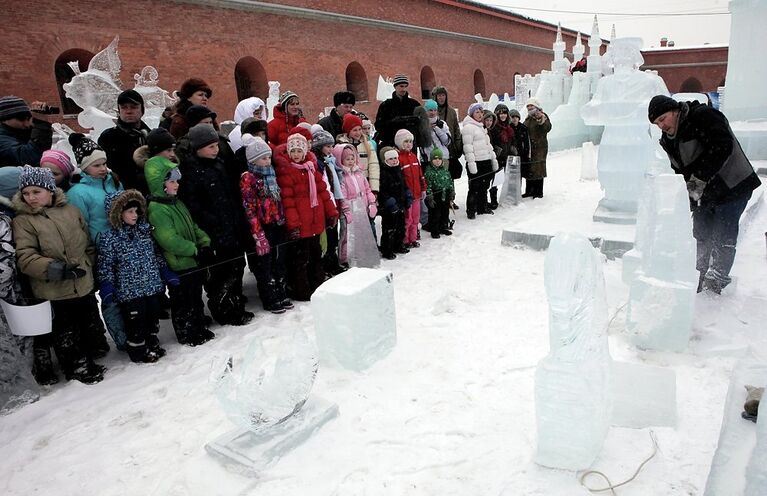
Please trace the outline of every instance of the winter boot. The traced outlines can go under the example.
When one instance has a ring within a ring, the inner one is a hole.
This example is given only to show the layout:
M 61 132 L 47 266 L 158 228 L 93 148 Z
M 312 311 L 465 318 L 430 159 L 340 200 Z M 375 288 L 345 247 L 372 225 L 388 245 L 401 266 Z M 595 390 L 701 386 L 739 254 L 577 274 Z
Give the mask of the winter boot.
M 490 209 L 494 210 L 498 208 L 499 204 L 497 198 L 498 188 L 494 186 L 492 187 L 491 187 L 489 191 L 491 200 L 489 205 Z
M 280 298 L 279 291 L 277 287 L 278 282 L 272 279 L 267 284 L 263 292 L 259 291 L 262 300 L 263 308 L 268 311 L 275 314 L 280 314 L 285 313 L 286 309 L 282 305 L 282 301 Z
M 536 188 L 534 198 L 543 198 L 543 193 L 544 179 L 540 179 L 536 181 Z
M 160 357 L 160 355 L 149 349 L 145 341 L 141 343 L 134 343 L 128 340 L 127 346 L 127 350 L 130 360 L 135 363 L 154 363 L 158 361 Z
M 531 197 L 534 195 L 535 188 L 534 190 L 534 180 L 526 179 L 525 182 L 525 192 L 520 196 L 524 198 Z
M 161 358 L 167 354 L 166 350 L 160 346 L 160 342 L 156 332 L 148 334 L 145 339 L 146 345 L 148 350 L 153 352 Z
M 743 417 L 756 422 L 758 414 L 759 406 L 761 400 L 765 389 L 764 387 L 757 387 L 746 385 L 745 387 L 748 393 L 747 399 L 744 405 L 744 413 Z
M 83 359 L 78 362 L 72 372 L 66 374 L 65 373 L 67 380 L 75 380 L 88 385 L 94 384 L 102 381 L 105 368 L 98 366 L 90 360 L 86 359 Z
M 439 231 L 435 229 L 432 233 L 431 231 L 431 237 L 434 239 L 440 239 L 440 233 Z
M 468 219 L 475 219 L 477 210 L 476 200 L 476 196 L 474 192 L 470 192 L 467 196 L 467 201 L 466 210 Z
M 207 328 L 203 328 L 202 330 L 192 335 L 184 344 L 191 347 L 195 347 L 203 344 L 215 338 L 215 334 Z
M 278 278 L 276 282 L 277 300 L 284 309 L 289 310 L 294 308 L 293 302 L 288 298 L 287 293 L 286 280 L 283 278 Z
M 35 347 L 33 352 L 34 354 L 34 361 L 32 371 L 32 373 L 37 383 L 41 385 L 52 385 L 58 383 L 59 381 L 58 377 L 54 370 L 50 348 L 43 348 Z

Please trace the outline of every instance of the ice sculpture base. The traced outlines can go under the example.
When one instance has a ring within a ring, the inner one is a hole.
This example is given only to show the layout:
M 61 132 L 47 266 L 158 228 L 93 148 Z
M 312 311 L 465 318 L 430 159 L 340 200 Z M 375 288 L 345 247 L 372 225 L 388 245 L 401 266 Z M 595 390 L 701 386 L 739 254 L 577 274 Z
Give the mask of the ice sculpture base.
M 669 427 L 675 427 L 677 420 L 676 395 L 676 377 L 675 370 L 641 364 L 613 361 L 611 370 L 613 401 L 611 424 L 615 426 L 639 429 L 652 426 Z
M 767 160 L 767 119 L 759 119 L 751 121 L 741 121 L 731 122 L 731 127 L 749 161 L 761 160 Z
M 205 446 L 207 452 L 219 459 L 228 469 L 250 476 L 255 476 L 285 455 L 308 440 L 313 434 L 328 422 L 339 415 L 339 409 L 337 405 L 319 397 L 311 396 L 299 412 L 282 423 L 259 433 L 242 428 L 236 428 L 222 435 Z
M 695 283 L 673 282 L 664 281 L 639 274 L 631 284 L 627 311 L 626 328 L 633 343 L 641 349 L 676 352 L 682 352 L 687 349 L 691 334 L 696 287 Z
M 599 203 L 591 219 L 596 222 L 602 222 L 611 224 L 630 225 L 636 224 L 636 218 L 637 214 L 636 209 L 636 204 L 634 204 L 633 211 L 629 206 L 625 209 L 612 209 L 604 205 L 604 199 L 599 202 Z

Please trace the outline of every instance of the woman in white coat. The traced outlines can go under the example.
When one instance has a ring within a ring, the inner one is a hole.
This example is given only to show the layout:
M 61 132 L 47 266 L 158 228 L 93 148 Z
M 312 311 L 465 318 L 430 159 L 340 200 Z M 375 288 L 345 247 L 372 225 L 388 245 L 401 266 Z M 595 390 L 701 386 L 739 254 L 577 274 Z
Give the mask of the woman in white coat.
M 468 176 L 469 188 L 467 199 L 467 215 L 469 219 L 474 219 L 476 214 L 492 214 L 493 212 L 488 206 L 486 200 L 488 191 L 494 174 L 498 169 L 498 163 L 488 134 L 483 122 L 483 106 L 479 103 L 473 103 L 468 110 L 468 115 L 463 119 L 461 133 L 463 144 L 463 149 Z

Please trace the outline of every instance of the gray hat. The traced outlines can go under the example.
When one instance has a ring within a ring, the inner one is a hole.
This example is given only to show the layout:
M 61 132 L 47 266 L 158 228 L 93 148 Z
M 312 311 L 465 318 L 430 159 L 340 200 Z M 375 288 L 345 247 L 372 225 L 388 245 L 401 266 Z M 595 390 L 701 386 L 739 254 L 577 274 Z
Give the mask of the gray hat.
M 219 135 L 215 128 L 210 124 L 201 123 L 194 126 L 189 130 L 188 137 L 190 144 L 195 151 L 211 144 L 219 141 Z
M 521 119 L 521 116 L 518 110 L 516 109 L 511 109 L 509 112 L 509 117 L 516 117 Z
M 262 157 L 271 155 L 272 153 L 271 149 L 267 143 L 260 137 L 255 137 L 249 134 L 244 134 L 242 137 L 242 141 L 245 146 L 245 152 L 247 161 L 252 162 Z
M 23 115 L 27 117 L 31 116 L 31 112 L 30 108 L 24 100 L 16 96 L 3 96 L 0 100 L 0 121 L 11 119 Z
M 29 186 L 35 186 L 54 192 L 56 191 L 56 185 L 51 169 L 24 165 L 19 176 L 19 189 L 20 191 Z
M 312 148 L 316 148 L 318 149 L 326 145 L 334 145 L 335 141 L 331 134 L 328 131 L 322 130 L 313 134 L 312 141 Z
M 395 86 L 402 84 L 409 85 L 409 81 L 407 76 L 403 74 L 396 74 L 393 78 L 391 83 Z

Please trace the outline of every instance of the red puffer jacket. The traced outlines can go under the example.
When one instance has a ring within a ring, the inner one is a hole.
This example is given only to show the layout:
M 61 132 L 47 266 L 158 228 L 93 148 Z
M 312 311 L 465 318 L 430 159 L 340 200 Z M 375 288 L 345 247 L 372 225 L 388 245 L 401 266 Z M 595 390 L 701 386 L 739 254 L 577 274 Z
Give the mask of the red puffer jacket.
M 306 122 L 306 119 L 302 117 L 288 117 L 280 107 L 278 104 L 273 109 L 273 119 L 267 124 L 267 134 L 269 143 L 274 150 L 279 145 L 286 143 L 289 136 L 289 131 L 301 122 Z
M 417 155 L 411 151 L 399 150 L 399 156 L 400 166 L 407 186 L 410 190 L 413 196 L 414 200 L 419 201 L 421 193 L 427 189 L 426 182 Z
M 308 175 L 309 171 L 292 167 L 285 143 L 276 147 L 274 152 L 277 180 L 280 187 L 282 200 L 288 232 L 300 228 L 300 237 L 305 238 L 320 234 L 326 229 L 327 219 L 339 217 L 337 211 L 331 199 L 321 173 L 317 171 L 316 157 L 309 151 L 305 159 L 312 162 L 315 169 L 313 176 L 316 185 L 318 204 L 315 208 L 311 207 Z

